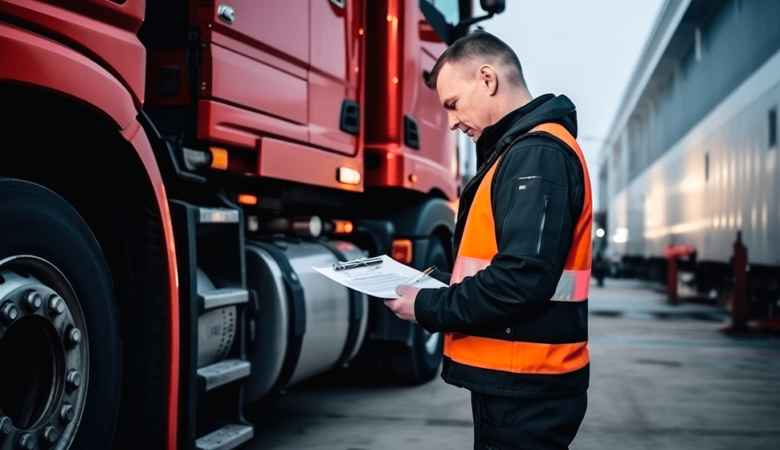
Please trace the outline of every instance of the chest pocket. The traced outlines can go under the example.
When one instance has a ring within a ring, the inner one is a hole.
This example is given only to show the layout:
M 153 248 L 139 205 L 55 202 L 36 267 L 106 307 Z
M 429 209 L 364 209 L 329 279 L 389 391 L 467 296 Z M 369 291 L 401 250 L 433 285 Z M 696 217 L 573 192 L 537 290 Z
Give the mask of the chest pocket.
M 504 217 L 499 219 L 501 224 L 499 248 L 502 254 L 539 258 L 554 263 L 558 254 L 561 229 L 568 194 L 566 187 L 537 176 L 514 179 L 511 184 L 509 207 Z M 500 210 L 495 213 L 500 216 Z

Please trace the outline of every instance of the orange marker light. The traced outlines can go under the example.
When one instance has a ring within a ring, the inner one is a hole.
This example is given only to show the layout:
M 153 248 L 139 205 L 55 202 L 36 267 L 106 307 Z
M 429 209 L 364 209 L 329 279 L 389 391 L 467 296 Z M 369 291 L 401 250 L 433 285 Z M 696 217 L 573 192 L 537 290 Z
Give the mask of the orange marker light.
M 361 34 L 361 37 L 364 33 L 364 31 L 361 27 L 358 32 L 360 36 Z
M 350 234 L 354 229 L 353 223 L 347 220 L 333 220 L 334 229 L 333 230 L 333 234 Z
M 392 243 L 391 254 L 394 259 L 402 263 L 407 264 L 411 264 L 413 257 L 413 245 L 411 240 L 407 239 L 395 239 Z
M 212 161 L 210 166 L 212 169 L 223 170 L 228 170 L 228 152 L 226 149 L 217 147 L 210 147 L 209 149 L 212 155 Z
M 257 205 L 258 201 L 258 200 L 257 196 L 250 194 L 239 194 L 238 197 L 238 202 L 239 204 L 248 205 Z

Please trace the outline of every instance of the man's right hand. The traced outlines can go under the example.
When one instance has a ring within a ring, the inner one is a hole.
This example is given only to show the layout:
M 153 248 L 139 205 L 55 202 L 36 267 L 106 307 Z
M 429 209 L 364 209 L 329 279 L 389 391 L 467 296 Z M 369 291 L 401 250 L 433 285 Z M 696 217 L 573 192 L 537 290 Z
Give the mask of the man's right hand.
M 420 290 L 420 288 L 402 284 L 396 288 L 396 293 L 402 297 L 395 299 L 385 299 L 384 302 L 387 307 L 391 309 L 396 316 L 403 320 L 409 321 L 413 323 L 417 323 L 414 311 L 414 305 L 417 294 Z

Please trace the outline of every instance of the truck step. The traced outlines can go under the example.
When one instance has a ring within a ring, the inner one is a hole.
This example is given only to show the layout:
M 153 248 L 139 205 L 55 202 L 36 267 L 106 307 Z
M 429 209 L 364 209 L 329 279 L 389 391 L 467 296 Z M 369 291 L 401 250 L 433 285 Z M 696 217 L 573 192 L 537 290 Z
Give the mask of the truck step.
M 202 311 L 206 311 L 214 308 L 244 303 L 248 302 L 249 298 L 249 293 L 246 289 L 234 288 L 226 288 L 222 289 L 218 289 L 198 294 L 202 300 Z
M 196 440 L 196 448 L 199 450 L 228 450 L 233 449 L 250 440 L 253 436 L 253 430 L 252 426 L 233 424 L 229 424 Z
M 198 223 L 203 224 L 235 224 L 239 223 L 240 219 L 239 211 L 234 209 L 226 208 L 211 208 L 201 207 L 199 210 L 199 214 Z
M 199 384 L 202 388 L 203 392 L 209 391 L 229 383 L 249 376 L 251 372 L 251 365 L 249 361 L 238 359 L 228 359 L 197 369 Z

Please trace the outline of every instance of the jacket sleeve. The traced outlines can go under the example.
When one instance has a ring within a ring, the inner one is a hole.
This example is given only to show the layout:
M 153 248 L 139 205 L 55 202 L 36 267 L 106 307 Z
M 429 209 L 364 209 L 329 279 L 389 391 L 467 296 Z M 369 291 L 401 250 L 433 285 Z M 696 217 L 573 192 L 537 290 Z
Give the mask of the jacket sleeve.
M 574 220 L 578 217 L 582 204 L 579 168 L 568 155 L 568 151 L 553 143 L 545 141 L 534 145 L 515 146 L 503 156 L 495 176 L 492 195 L 498 252 L 487 268 L 447 288 L 422 290 L 418 293 L 415 304 L 415 313 L 418 323 L 430 332 L 448 331 L 482 336 L 507 327 L 519 325 L 544 311 L 548 305 L 564 267 L 570 245 Z
M 449 284 L 451 279 L 451 273 L 444 272 L 440 270 L 436 269 L 430 273 L 430 276 L 435 279 L 442 282 L 442 283 Z

